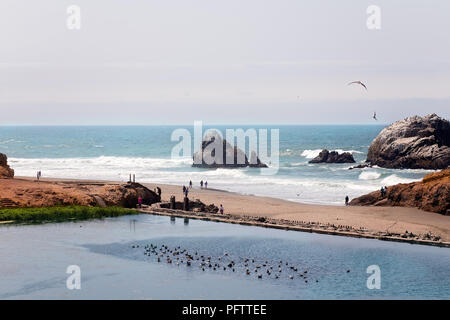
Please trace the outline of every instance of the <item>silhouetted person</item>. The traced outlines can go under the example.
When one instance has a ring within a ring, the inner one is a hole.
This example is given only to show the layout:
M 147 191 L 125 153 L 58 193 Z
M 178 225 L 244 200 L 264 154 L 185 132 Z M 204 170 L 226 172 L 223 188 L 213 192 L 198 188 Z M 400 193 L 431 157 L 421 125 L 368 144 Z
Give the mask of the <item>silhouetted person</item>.
M 161 188 L 159 187 L 157 187 L 157 193 L 159 197 L 160 202 L 161 200 Z
M 200 183 L 201 189 L 203 188 L 203 181 L 202 179 Z
M 347 195 L 345 198 L 345 204 L 347 207 L 349 202 L 349 198 Z

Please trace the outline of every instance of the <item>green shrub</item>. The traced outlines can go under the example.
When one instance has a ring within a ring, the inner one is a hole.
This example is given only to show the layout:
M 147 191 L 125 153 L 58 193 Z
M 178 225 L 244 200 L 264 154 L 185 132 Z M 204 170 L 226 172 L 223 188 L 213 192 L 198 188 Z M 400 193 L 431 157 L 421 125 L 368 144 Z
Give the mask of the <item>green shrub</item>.
M 30 208 L 6 208 L 0 209 L 0 221 L 8 221 L 12 220 L 16 222 L 35 222 L 58 221 L 77 220 L 94 219 L 98 219 L 106 217 L 115 217 L 124 215 L 137 214 L 138 212 L 133 210 L 119 207 L 104 207 L 70 206 L 64 207 L 52 207 Z

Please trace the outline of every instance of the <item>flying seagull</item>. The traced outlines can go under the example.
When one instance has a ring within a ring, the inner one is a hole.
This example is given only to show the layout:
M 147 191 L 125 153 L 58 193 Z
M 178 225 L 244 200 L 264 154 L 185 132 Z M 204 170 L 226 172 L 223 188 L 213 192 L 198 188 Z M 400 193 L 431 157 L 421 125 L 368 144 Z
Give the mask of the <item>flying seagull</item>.
M 377 112 L 374 112 L 373 117 L 373 119 L 377 120 L 376 113 Z
M 354 82 L 350 82 L 348 85 L 354 84 L 358 84 L 362 86 L 367 90 L 367 88 L 365 84 L 360 81 L 352 81 Z

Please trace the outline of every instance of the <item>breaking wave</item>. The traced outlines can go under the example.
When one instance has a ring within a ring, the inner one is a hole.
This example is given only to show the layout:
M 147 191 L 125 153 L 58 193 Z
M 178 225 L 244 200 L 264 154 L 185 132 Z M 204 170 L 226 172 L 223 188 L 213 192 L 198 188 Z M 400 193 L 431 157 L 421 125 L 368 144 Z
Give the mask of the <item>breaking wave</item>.
M 364 171 L 363 173 L 362 171 L 358 178 L 361 180 L 375 180 L 379 178 L 380 178 L 381 174 L 377 172 L 371 171 Z
M 400 177 L 395 174 L 393 174 L 381 180 L 381 184 L 384 185 L 388 186 L 389 185 L 393 185 L 401 183 L 409 183 L 419 181 L 422 179 L 412 179 L 404 178 Z

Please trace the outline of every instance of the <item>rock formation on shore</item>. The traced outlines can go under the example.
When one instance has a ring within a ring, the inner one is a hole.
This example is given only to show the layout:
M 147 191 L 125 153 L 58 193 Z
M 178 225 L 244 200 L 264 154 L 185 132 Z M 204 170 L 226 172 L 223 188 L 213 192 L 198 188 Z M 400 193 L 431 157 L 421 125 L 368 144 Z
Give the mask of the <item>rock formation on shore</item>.
M 318 156 L 308 162 L 311 163 L 355 163 L 355 161 L 352 154 L 348 152 L 345 152 L 340 154 L 336 151 L 331 151 L 331 152 L 326 149 L 323 149 L 319 154 Z
M 160 197 L 153 191 L 142 185 L 138 183 L 130 183 L 126 184 L 114 185 L 109 186 L 105 185 L 105 187 L 101 190 L 97 196 L 103 199 L 106 205 L 112 205 L 124 207 L 129 208 L 135 208 L 138 201 L 139 195 L 142 199 L 142 203 L 146 205 L 150 205 L 161 201 Z
M 450 124 L 448 120 L 438 117 L 435 113 L 424 117 L 414 116 L 397 122 L 382 130 L 369 147 L 367 158 L 367 162 L 373 165 L 388 168 L 412 168 L 435 169 L 446 169 L 450 164 Z
M 386 196 L 382 196 L 380 191 L 376 191 L 354 199 L 349 204 L 354 205 L 367 206 L 371 205 L 376 206 L 398 206 L 415 207 L 427 211 L 435 212 L 447 215 L 450 215 L 450 169 L 446 169 L 441 171 L 426 175 L 422 181 L 405 184 L 398 184 L 387 188 Z
M 244 167 L 265 168 L 268 166 L 261 162 L 253 150 L 249 160 L 244 151 L 230 144 L 218 134 L 213 133 L 205 137 L 202 143 L 202 150 L 195 153 L 193 157 L 193 167 L 212 168 L 240 168 Z M 216 155 L 217 150 L 221 148 L 223 149 L 222 157 Z
M 7 157 L 5 154 L 1 153 L 0 154 L 0 179 L 3 178 L 13 178 L 14 176 L 14 170 L 10 168 L 8 164 L 7 163 Z
M 107 183 L 75 181 L 63 181 L 53 182 L 41 181 L 39 182 L 16 178 L 8 180 L 0 180 L 0 207 L 35 207 L 58 206 L 76 205 L 91 206 L 118 206 L 130 208 L 136 207 L 139 195 L 143 200 L 143 204 L 150 205 L 160 201 L 160 197 L 154 192 L 139 183 L 130 183 L 126 184 L 114 183 Z
M 207 205 L 197 198 L 196 200 L 189 200 L 189 210 L 187 211 L 200 212 L 216 213 L 220 210 L 219 209 L 216 205 L 213 204 Z M 171 208 L 171 204 L 172 203 L 168 202 L 157 203 L 156 207 L 162 208 L 169 209 Z M 173 209 L 179 210 L 183 210 L 184 208 L 184 203 L 181 201 L 175 201 L 175 208 Z

